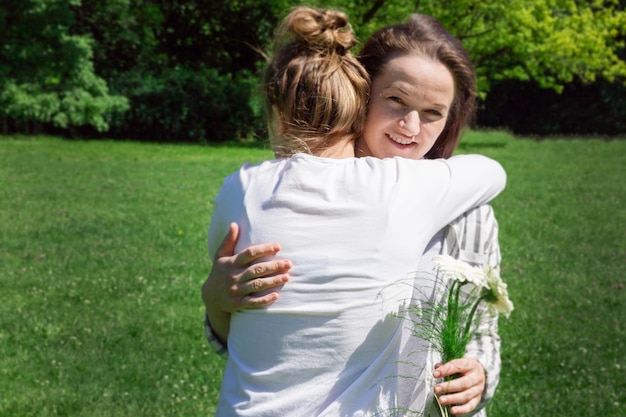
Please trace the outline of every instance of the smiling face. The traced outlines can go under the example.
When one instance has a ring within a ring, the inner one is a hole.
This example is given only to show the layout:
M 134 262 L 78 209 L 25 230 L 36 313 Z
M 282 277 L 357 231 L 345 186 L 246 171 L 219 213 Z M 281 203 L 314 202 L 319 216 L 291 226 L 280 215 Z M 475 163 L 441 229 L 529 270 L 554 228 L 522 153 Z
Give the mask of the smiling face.
M 379 76 L 374 79 L 371 86 L 369 107 L 363 135 L 357 146 L 357 156 L 371 156 L 382 158 L 398 156 L 414 159 L 421 159 L 432 147 L 445 126 L 454 97 L 455 89 L 453 76 L 443 64 L 422 56 L 402 55 L 390 59 L 384 67 Z

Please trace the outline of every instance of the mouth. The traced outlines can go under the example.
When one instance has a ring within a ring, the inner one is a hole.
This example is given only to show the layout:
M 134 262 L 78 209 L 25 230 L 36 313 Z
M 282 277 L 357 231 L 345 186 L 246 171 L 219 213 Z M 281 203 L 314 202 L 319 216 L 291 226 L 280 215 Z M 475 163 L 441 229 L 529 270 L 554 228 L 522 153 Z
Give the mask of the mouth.
M 386 134 L 387 137 L 393 142 L 403 146 L 407 146 L 413 144 L 413 140 L 399 137 L 391 134 Z

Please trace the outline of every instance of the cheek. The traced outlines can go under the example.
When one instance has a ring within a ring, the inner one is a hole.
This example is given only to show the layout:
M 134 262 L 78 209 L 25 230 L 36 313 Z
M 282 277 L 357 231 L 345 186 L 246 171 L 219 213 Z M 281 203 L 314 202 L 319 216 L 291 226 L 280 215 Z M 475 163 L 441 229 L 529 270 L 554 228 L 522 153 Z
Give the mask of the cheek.
M 363 134 L 363 138 L 368 138 L 376 135 L 380 133 L 383 128 L 385 121 L 385 117 L 382 117 L 381 112 L 373 108 L 372 110 L 368 112 L 365 122 Z
M 434 123 L 428 127 L 428 133 L 429 141 L 431 141 L 433 145 L 434 144 L 443 131 L 445 127 L 446 123 L 445 119 L 444 121 L 439 121 L 436 123 Z
M 372 120 L 368 114 L 359 142 L 362 148 L 366 150 L 370 149 L 374 142 L 372 138 L 375 136 L 375 124 Z
M 368 108 L 367 120 L 379 126 L 391 122 L 396 116 L 393 110 L 388 107 L 383 105 L 380 103 L 372 103 L 369 109 Z

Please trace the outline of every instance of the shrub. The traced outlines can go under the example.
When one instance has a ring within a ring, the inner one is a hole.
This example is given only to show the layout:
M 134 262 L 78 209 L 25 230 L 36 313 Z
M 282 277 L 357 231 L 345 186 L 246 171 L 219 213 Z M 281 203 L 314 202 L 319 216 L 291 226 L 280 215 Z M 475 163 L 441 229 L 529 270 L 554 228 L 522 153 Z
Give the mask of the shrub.
M 605 80 L 599 80 L 591 84 L 583 84 L 577 81 L 567 85 L 560 94 L 553 90 L 543 89 L 531 82 L 508 80 L 496 84 L 491 90 L 478 115 L 478 123 L 481 127 L 506 128 L 519 135 L 535 135 L 548 136 L 552 135 L 619 136 L 626 134 L 626 85 L 618 82 L 610 83 Z
M 118 79 L 112 81 L 112 88 L 129 99 L 131 109 L 113 120 L 114 135 L 134 139 L 159 142 L 195 142 L 200 143 L 229 141 L 248 137 L 262 125 L 262 116 L 251 98 L 256 79 L 248 73 L 241 75 L 221 74 L 214 68 L 193 68 L 186 66 L 178 66 L 173 68 L 168 68 L 157 74 L 148 70 L 137 70 L 120 75 Z

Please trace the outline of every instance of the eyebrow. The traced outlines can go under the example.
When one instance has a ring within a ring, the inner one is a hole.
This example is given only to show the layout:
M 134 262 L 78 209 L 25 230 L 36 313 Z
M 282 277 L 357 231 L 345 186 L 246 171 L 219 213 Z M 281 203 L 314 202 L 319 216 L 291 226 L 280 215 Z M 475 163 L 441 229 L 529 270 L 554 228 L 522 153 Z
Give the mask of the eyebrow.
M 382 89 L 380 93 L 384 93 L 390 90 L 396 90 L 401 93 L 413 99 L 413 97 L 413 95 L 408 91 L 400 86 L 392 85 L 391 85 Z M 434 108 L 438 110 L 448 110 L 452 107 L 451 106 L 443 103 L 435 102 L 434 103 L 430 103 L 429 106 Z M 414 99 L 415 100 L 420 100 L 418 99 Z

